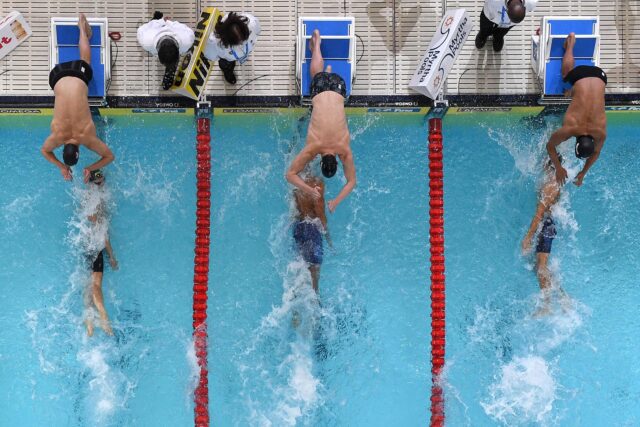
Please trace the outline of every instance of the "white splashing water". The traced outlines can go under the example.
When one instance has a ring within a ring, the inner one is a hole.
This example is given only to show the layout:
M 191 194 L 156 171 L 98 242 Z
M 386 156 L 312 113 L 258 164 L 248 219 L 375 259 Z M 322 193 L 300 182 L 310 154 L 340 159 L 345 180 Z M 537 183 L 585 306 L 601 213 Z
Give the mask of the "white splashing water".
M 115 363 L 122 356 L 120 348 L 112 337 L 104 337 L 98 328 L 92 338 L 87 337 L 84 321 L 87 316 L 96 316 L 92 309 L 87 310 L 83 306 L 84 292 L 90 280 L 90 275 L 85 256 L 103 249 L 108 227 L 108 218 L 106 213 L 111 202 L 111 194 L 107 187 L 77 184 L 70 191 L 75 211 L 68 224 L 70 231 L 66 238 L 72 256 L 76 261 L 74 270 L 69 276 L 66 290 L 53 305 L 25 311 L 25 322 L 31 334 L 32 346 L 37 351 L 40 368 L 43 374 L 57 376 L 63 382 L 70 382 L 61 393 L 70 394 L 80 403 L 76 409 L 78 417 L 91 420 L 91 424 L 96 426 L 107 425 L 122 411 L 133 394 L 136 386 Z M 62 348 L 76 349 L 75 360 L 68 358 Z M 94 222 L 89 220 L 89 216 L 97 214 L 98 219 Z M 55 288 L 60 288 L 60 284 L 50 284 Z
M 481 404 L 487 414 L 493 418 L 508 425 L 520 425 L 532 422 L 544 423 L 551 412 L 553 407 L 553 403 L 556 398 L 556 383 L 553 377 L 552 369 L 543 357 L 531 355 L 533 356 L 517 357 L 502 367 L 496 382 L 489 387 L 489 399 Z
M 306 264 L 301 260 L 289 262 L 286 271 L 281 305 L 273 307 L 270 313 L 262 319 L 261 324 L 253 334 L 253 339 L 237 364 L 244 384 L 250 425 L 266 426 L 297 426 L 322 403 L 322 384 L 314 374 L 313 331 L 319 316 L 318 300 L 311 286 L 311 279 Z M 274 366 L 273 357 L 278 358 L 279 362 Z

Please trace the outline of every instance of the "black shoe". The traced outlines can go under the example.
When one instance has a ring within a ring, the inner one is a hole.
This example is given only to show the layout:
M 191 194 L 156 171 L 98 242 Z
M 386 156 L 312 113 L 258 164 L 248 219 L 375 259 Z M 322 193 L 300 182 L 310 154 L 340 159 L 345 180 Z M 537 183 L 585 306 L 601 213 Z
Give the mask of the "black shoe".
M 237 80 L 234 71 L 236 63 L 235 61 L 228 61 L 221 58 L 218 62 L 219 68 L 223 71 L 225 80 L 232 85 L 236 83 Z
M 487 39 L 488 38 L 481 38 L 481 33 L 478 33 L 475 39 L 475 44 L 477 49 L 481 49 L 485 46 Z
M 233 85 L 236 84 L 237 80 L 235 75 L 233 71 L 231 70 L 223 70 L 224 77 L 225 79 L 228 83 Z
M 502 37 L 494 37 L 493 40 L 493 49 L 495 52 L 499 52 L 503 49 L 504 43 L 504 38 Z

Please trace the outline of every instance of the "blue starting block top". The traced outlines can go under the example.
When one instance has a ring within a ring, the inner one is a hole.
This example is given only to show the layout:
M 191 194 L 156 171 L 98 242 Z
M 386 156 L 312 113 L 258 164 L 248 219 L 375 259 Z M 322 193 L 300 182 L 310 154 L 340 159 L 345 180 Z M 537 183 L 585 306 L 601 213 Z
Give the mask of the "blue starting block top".
M 91 52 L 91 66 L 93 70 L 93 77 L 88 86 L 88 97 L 105 97 L 105 66 L 102 62 L 102 40 L 101 27 L 92 25 L 92 36 L 89 41 Z M 61 63 L 80 59 L 79 46 L 79 39 L 80 33 L 77 24 L 57 23 L 55 27 L 58 55 L 58 63 Z
M 546 22 L 549 28 L 548 39 L 550 44 L 546 61 L 545 69 L 544 90 L 544 95 L 563 95 L 565 91 L 571 88 L 571 84 L 563 82 L 562 71 L 562 60 L 565 52 L 564 43 L 568 34 L 573 32 L 576 36 L 576 42 L 574 47 L 574 51 L 575 66 L 587 65 L 592 66 L 597 65 L 597 55 L 599 43 L 599 36 L 597 33 L 598 23 L 598 19 L 571 18 L 557 19 L 551 18 Z
M 351 93 L 354 63 L 352 58 L 354 51 L 352 44 L 354 39 L 353 19 L 336 18 L 335 20 L 329 19 L 301 19 L 303 34 L 299 34 L 300 42 L 304 43 L 301 61 L 301 88 L 302 96 L 311 96 L 311 80 L 310 69 L 312 53 L 309 47 L 310 39 L 315 29 L 319 30 L 322 38 L 321 47 L 325 68 L 331 64 L 333 73 L 340 75 L 345 80 L 347 97 Z

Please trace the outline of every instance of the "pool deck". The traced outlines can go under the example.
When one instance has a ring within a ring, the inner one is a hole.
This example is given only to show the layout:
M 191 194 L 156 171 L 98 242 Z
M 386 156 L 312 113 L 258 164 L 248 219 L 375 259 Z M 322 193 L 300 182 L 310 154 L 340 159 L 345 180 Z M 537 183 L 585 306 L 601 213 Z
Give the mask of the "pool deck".
M 542 15 L 599 15 L 601 20 L 601 65 L 609 77 L 607 94 L 640 94 L 640 2 L 635 0 L 594 0 L 540 1 L 538 8 L 508 34 L 503 52 L 496 54 L 490 49 L 476 50 L 473 41 L 477 32 L 479 17 L 483 2 L 478 0 L 376 1 L 353 0 L 349 1 L 271 0 L 206 2 L 194 0 L 176 2 L 158 1 L 110 0 L 106 2 L 80 1 L 8 0 L 0 3 L 0 16 L 5 16 L 12 10 L 20 11 L 32 27 L 33 36 L 0 62 L 0 96 L 52 96 L 48 86 L 50 17 L 76 16 L 81 10 L 91 17 L 108 17 L 110 31 L 120 32 L 123 38 L 111 48 L 117 53 L 109 95 L 120 97 L 128 96 L 161 97 L 171 94 L 161 90 L 162 69 L 159 63 L 139 47 L 136 38 L 136 30 L 158 9 L 171 18 L 195 27 L 198 7 L 215 6 L 224 11 L 244 11 L 252 13 L 260 19 L 262 30 L 258 43 L 248 62 L 237 68 L 238 84 L 232 86 L 224 83 L 220 72 L 215 70 L 206 90 L 207 95 L 224 96 L 275 96 L 290 97 L 296 95 L 294 48 L 298 16 L 353 16 L 356 20 L 356 33 L 362 38 L 357 47 L 359 57 L 364 47 L 353 91 L 353 96 L 406 96 L 412 94 L 407 86 L 417 64 L 428 44 L 444 8 L 467 8 L 473 20 L 474 28 L 446 83 L 447 93 L 452 96 L 478 94 L 495 95 L 532 95 L 539 92 L 530 65 L 530 37 L 538 27 Z

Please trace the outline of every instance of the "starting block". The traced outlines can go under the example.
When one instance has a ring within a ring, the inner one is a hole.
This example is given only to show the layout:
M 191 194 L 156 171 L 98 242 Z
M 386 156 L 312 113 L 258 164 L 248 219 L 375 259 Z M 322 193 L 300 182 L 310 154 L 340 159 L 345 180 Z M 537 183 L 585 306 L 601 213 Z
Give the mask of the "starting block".
M 88 91 L 89 98 L 105 98 L 107 83 L 111 78 L 111 51 L 108 39 L 108 23 L 106 18 L 86 18 L 92 30 L 92 36 L 89 41 L 91 52 L 91 65 L 93 72 L 93 77 L 88 86 Z M 54 68 L 56 64 L 80 59 L 79 46 L 79 40 L 80 32 L 78 26 L 78 17 L 68 18 L 53 17 L 51 21 L 50 69 Z
M 465 9 L 454 9 L 446 11 L 432 39 L 409 84 L 409 88 L 434 100 L 440 95 L 445 81 L 454 63 L 473 28 L 471 20 Z
M 202 11 L 195 30 L 195 37 L 194 44 L 184 56 L 180 63 L 170 90 L 176 93 L 198 101 L 204 92 L 212 67 L 212 61 L 209 61 L 204 54 L 204 51 L 210 35 L 214 28 L 221 14 L 217 8 L 209 7 L 205 7 Z
M 355 18 L 351 17 L 300 17 L 298 27 L 298 37 L 296 49 L 296 74 L 299 84 L 300 93 L 302 98 L 309 97 L 311 93 L 311 78 L 310 69 L 312 53 L 308 46 L 314 30 L 319 30 L 321 35 L 321 49 L 325 66 L 331 65 L 333 73 L 340 75 L 344 79 L 346 86 L 346 97 L 350 96 L 354 79 L 355 81 L 356 61 Z
M 541 21 L 540 34 L 532 36 L 532 52 L 531 63 L 534 71 L 542 86 L 542 100 L 553 98 L 563 99 L 565 91 L 572 87 L 567 83 L 563 82 L 562 73 L 562 61 L 564 53 L 564 42 L 571 32 L 575 33 L 576 41 L 574 49 L 575 66 L 586 65 L 599 66 L 600 54 L 600 36 L 599 17 L 553 17 L 543 17 Z
M 31 36 L 32 32 L 24 17 L 17 11 L 13 11 L 0 21 L 0 60 L 15 49 L 28 38 Z

